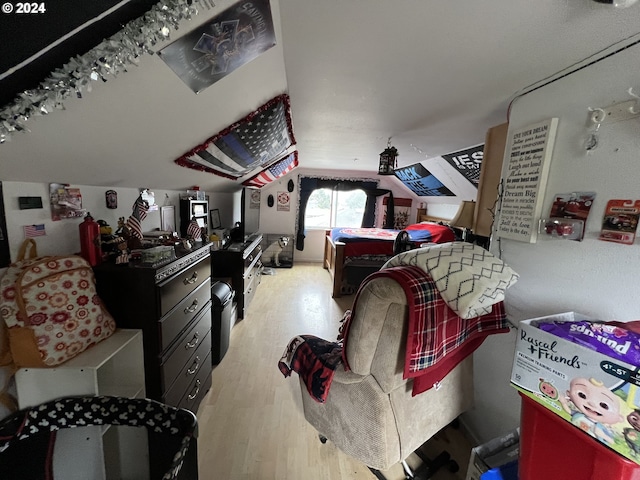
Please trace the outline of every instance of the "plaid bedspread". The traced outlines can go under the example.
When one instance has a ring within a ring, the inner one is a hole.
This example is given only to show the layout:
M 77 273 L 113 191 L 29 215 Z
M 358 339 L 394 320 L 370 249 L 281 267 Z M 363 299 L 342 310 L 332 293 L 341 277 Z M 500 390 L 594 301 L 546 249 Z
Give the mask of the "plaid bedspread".
M 296 372 L 303 381 L 309 394 L 320 403 L 324 403 L 328 395 L 330 386 L 336 369 L 341 361 L 342 345 L 336 342 L 332 342 L 310 335 L 298 335 L 291 340 L 278 364 L 280 370 L 285 377 L 289 377 L 292 371 Z

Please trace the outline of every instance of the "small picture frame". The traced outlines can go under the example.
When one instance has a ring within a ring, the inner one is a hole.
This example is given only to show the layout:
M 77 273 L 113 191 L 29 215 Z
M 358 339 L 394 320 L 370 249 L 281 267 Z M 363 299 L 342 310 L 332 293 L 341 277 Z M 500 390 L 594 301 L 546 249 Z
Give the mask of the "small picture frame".
M 211 229 L 218 229 L 222 228 L 222 227 L 220 219 L 219 209 L 211 209 L 210 212 L 210 217 Z
M 160 208 L 161 224 L 161 231 L 176 232 L 175 223 L 175 206 L 163 206 Z

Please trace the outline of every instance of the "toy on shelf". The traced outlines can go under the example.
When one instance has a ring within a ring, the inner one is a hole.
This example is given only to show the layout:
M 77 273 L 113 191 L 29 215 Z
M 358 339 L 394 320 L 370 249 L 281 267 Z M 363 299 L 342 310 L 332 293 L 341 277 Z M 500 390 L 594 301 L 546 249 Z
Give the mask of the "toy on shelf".
M 616 199 L 608 201 L 605 211 L 600 238 L 602 240 L 626 244 L 633 244 L 635 240 L 636 231 L 640 214 L 640 200 L 627 200 Z

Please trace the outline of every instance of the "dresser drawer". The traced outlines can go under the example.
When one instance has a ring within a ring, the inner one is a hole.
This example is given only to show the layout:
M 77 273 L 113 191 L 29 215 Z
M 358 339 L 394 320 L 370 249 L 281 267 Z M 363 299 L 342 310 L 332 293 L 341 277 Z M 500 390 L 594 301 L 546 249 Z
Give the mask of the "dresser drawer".
M 167 280 L 159 285 L 160 303 L 160 316 L 164 316 L 177 304 L 210 277 L 210 259 L 207 257 Z
M 175 341 L 178 336 L 185 328 L 202 310 L 207 305 L 211 298 L 211 286 L 210 279 L 209 278 L 180 302 L 166 315 L 159 320 L 159 351 L 163 352 Z
M 184 396 L 178 405 L 179 408 L 187 409 L 197 414 L 197 410 L 203 398 L 211 387 L 212 383 L 211 372 L 207 373 L 203 367 L 198 373 L 195 378 L 189 386 Z M 211 363 L 211 358 L 210 356 L 205 359 L 205 362 Z
M 165 402 L 170 405 L 177 406 L 190 385 L 201 370 L 210 375 L 212 370 L 210 354 L 211 354 L 211 334 L 209 330 L 197 348 L 190 357 L 185 357 L 184 352 L 176 351 L 162 368 L 162 374 L 165 387 Z M 186 360 L 186 364 L 182 362 Z
M 258 278 L 257 278 L 260 273 L 260 270 L 256 267 L 255 267 L 250 270 L 246 272 L 245 273 L 243 277 L 243 282 L 244 286 L 243 291 L 246 292 L 249 288 L 252 283 L 259 283 L 259 282 Z M 257 282 L 254 281 L 258 280 Z
M 260 282 L 259 274 L 254 276 L 246 287 L 244 293 L 244 308 L 246 309 L 250 303 L 255 293 Z
M 258 244 L 253 250 L 246 255 L 243 260 L 244 262 L 244 271 L 250 270 L 256 263 L 262 255 L 262 247 Z

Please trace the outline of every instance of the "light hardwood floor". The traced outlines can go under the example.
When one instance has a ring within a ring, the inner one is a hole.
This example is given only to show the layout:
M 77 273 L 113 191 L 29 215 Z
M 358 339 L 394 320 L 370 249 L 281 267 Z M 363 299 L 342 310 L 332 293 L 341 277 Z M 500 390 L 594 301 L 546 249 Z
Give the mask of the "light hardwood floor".
M 318 264 L 296 264 L 293 268 L 275 269 L 275 275 L 264 275 L 245 318 L 234 326 L 231 335 L 231 345 L 224 359 L 213 371 L 211 389 L 199 407 L 199 472 L 201 480 L 317 480 L 361 479 L 375 480 L 374 476 L 364 465 L 340 452 L 329 442 L 322 444 L 318 439 L 317 433 L 305 420 L 302 412 L 300 388 L 296 374 L 284 379 L 276 365 L 290 339 L 297 334 L 313 334 L 326 339 L 335 339 L 340 318 L 353 301 L 353 296 L 332 300 L 329 273 Z M 450 451 L 461 467 L 459 473 L 440 472 L 433 478 L 439 480 L 462 480 L 465 476 L 471 446 L 459 430 L 448 428 L 423 447 L 427 454 L 444 446 Z M 389 480 L 404 479 L 400 465 L 385 473 Z

